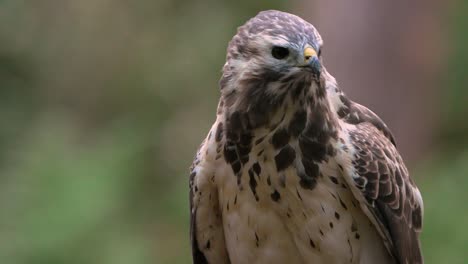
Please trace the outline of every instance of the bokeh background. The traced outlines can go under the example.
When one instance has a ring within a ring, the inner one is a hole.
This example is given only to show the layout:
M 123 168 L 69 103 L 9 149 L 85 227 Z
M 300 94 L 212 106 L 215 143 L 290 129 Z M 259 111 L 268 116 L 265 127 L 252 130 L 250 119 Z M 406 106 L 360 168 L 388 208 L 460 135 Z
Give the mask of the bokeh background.
M 138 1 L 110 0 L 52 1 L 0 0 L 0 264 L 50 264 L 190 263 L 190 248 L 188 234 L 188 168 L 196 149 L 214 120 L 219 93 L 217 84 L 224 61 L 226 45 L 239 26 L 262 9 L 278 9 L 299 14 L 317 26 L 325 40 L 325 64 L 351 98 L 368 106 L 380 115 L 393 130 L 399 147 L 422 192 L 425 203 L 425 219 L 422 241 L 427 263 L 468 263 L 468 21 L 468 0 L 387 1 L 288 1 L 142 0 Z

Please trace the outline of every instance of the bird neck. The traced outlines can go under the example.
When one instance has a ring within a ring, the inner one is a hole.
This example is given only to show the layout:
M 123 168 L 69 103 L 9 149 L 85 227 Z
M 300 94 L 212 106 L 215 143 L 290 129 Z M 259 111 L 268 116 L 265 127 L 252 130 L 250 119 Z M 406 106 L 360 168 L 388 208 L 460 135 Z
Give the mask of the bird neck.
M 322 143 L 328 142 L 332 138 L 336 138 L 339 128 L 340 128 L 338 120 L 334 107 L 331 103 L 330 96 L 334 96 L 333 92 L 330 88 L 335 84 L 325 77 L 326 72 L 321 77 L 319 85 L 314 89 L 310 89 L 306 100 L 307 122 L 302 134 L 304 136 Z
M 334 136 L 337 132 L 337 118 L 327 98 L 328 86 L 332 86 L 334 82 L 328 83 L 327 75 L 322 76 L 319 81 L 309 74 L 302 74 L 294 76 L 284 76 L 267 84 L 260 82 L 261 78 L 239 79 L 222 89 L 222 95 L 218 107 L 218 116 L 223 120 L 226 132 L 230 131 L 235 134 L 266 134 L 281 127 L 290 131 L 291 135 L 296 137 L 302 134 L 309 137 L 322 140 L 325 135 Z

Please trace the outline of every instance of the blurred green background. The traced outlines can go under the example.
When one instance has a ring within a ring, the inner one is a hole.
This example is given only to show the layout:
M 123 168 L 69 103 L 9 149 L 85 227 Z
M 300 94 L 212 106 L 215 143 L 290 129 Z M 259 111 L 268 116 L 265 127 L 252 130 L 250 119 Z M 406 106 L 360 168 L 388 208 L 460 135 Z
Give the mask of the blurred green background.
M 310 4 L 282 1 L 186 1 L 180 0 L 132 1 L 116 0 L 52 1 L 0 0 L 0 263 L 10 264 L 137 263 L 189 263 L 191 258 L 188 231 L 188 169 L 195 151 L 214 119 L 218 96 L 217 84 L 224 61 L 226 45 L 239 26 L 262 9 L 278 9 L 303 14 L 315 6 L 314 13 L 320 12 L 322 5 L 319 0 Z M 468 110 L 468 1 L 449 1 L 443 13 L 435 6 L 425 15 L 443 25 L 428 32 L 443 32 L 439 38 L 442 44 L 440 68 L 435 74 L 434 93 L 426 95 L 424 86 L 411 100 L 409 111 L 422 112 L 417 102 L 438 102 L 429 110 L 437 115 L 422 146 L 403 145 L 408 151 L 410 169 L 422 191 L 425 203 L 425 220 L 422 240 L 427 263 L 468 263 L 468 204 Z M 404 139 L 403 129 L 413 130 L 411 126 L 393 127 L 391 121 L 389 125 L 397 134 L 397 142 Z M 334 59 L 326 65 L 332 73 L 339 61 Z M 390 111 L 384 119 L 399 119 L 398 113 Z M 423 40 L 418 40 L 421 47 L 426 45 Z M 342 90 L 347 91 L 345 79 Z M 332 55 L 336 50 L 327 50 Z

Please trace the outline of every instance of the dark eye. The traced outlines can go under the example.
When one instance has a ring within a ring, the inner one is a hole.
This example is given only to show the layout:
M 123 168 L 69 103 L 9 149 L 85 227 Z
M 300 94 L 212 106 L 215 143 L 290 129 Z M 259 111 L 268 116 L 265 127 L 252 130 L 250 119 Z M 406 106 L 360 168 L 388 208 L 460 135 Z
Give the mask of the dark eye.
M 320 48 L 318 52 L 318 57 L 320 57 L 322 53 L 322 49 Z
M 280 59 L 284 59 L 289 55 L 289 51 L 288 49 L 284 47 L 274 46 L 272 49 L 272 56 L 277 59 L 282 60 Z

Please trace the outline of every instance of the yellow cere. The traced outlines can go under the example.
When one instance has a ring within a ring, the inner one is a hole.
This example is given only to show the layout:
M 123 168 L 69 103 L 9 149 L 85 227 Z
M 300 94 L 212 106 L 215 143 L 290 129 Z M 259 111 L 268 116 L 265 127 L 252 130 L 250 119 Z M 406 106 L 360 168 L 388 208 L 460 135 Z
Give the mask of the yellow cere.
M 304 57 L 307 61 L 308 60 L 314 56 L 317 56 L 317 54 L 315 50 L 311 47 L 306 47 L 304 50 Z

